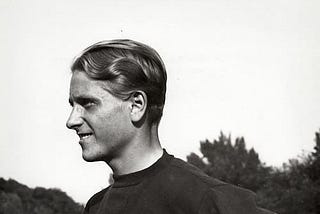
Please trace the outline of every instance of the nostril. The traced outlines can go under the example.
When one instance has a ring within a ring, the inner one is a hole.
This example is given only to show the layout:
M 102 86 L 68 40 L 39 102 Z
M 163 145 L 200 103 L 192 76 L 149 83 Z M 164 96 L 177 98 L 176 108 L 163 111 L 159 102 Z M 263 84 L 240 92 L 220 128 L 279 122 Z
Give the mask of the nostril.
M 73 116 L 69 117 L 69 118 L 66 123 L 66 127 L 69 129 L 73 129 L 75 130 L 83 124 L 83 121 L 81 117 L 71 117 Z
M 66 123 L 66 127 L 70 129 L 74 129 L 74 128 L 76 125 L 75 121 L 72 121 L 71 118 L 69 118 Z
M 70 129 L 72 128 L 71 118 L 70 116 L 66 122 L 66 127 Z
M 79 126 L 79 124 L 70 122 L 69 121 L 66 123 L 66 127 L 69 129 L 76 129 L 77 126 Z

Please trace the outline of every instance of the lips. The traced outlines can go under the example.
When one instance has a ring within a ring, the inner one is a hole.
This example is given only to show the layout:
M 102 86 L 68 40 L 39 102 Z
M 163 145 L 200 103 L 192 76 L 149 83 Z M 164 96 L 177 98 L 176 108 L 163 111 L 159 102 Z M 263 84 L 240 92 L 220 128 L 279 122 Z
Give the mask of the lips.
M 83 140 L 88 138 L 93 134 L 91 133 L 78 133 L 78 135 L 80 138 L 80 140 Z

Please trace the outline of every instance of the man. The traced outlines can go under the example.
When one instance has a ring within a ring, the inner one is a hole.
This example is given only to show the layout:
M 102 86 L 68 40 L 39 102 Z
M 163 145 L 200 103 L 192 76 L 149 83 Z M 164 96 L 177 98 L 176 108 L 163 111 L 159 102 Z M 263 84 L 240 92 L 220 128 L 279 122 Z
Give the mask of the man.
M 153 49 L 141 43 L 129 40 L 111 40 L 95 44 L 84 50 L 75 60 L 71 67 L 72 73 L 69 102 L 73 108 L 67 123 L 67 127 L 76 131 L 80 138 L 80 143 L 84 160 L 89 161 L 104 161 L 110 166 L 113 172 L 114 183 L 107 188 L 95 194 L 87 203 L 84 212 L 85 214 L 122 213 L 156 214 L 173 213 L 181 213 L 200 214 L 204 213 L 221 214 L 238 214 L 269 213 L 256 207 L 253 194 L 249 191 L 222 182 L 207 176 L 198 169 L 170 155 L 161 147 L 158 136 L 158 127 L 165 102 L 166 84 L 167 77 L 165 67 L 158 53 Z

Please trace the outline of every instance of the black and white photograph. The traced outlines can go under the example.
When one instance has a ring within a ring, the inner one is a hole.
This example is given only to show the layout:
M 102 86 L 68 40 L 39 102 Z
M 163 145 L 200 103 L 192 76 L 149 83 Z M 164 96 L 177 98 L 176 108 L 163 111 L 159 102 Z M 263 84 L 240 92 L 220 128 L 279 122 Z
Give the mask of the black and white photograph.
M 110 0 L 79 1 L 1 0 L 0 5 L 0 61 L 2 77 L 0 81 L 1 108 L 0 113 L 0 214 L 250 214 L 320 214 L 320 2 L 315 0 L 306 1 L 298 0 L 263 1 L 241 0 L 202 0 L 124 1 Z

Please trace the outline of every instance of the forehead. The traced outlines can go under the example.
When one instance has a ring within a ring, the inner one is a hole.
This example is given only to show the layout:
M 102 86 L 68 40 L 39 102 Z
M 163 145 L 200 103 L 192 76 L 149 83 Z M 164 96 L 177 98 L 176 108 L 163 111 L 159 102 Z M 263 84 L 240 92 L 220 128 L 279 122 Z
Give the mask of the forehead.
M 79 71 L 74 71 L 72 75 L 71 81 L 70 84 L 70 98 L 79 97 L 87 95 L 99 97 L 103 97 L 107 93 L 108 93 L 103 87 L 103 83 L 102 85 L 101 81 L 91 79 L 85 72 Z

